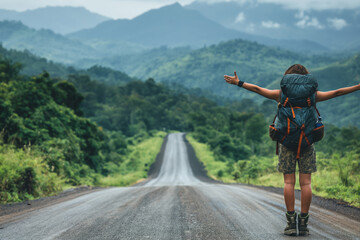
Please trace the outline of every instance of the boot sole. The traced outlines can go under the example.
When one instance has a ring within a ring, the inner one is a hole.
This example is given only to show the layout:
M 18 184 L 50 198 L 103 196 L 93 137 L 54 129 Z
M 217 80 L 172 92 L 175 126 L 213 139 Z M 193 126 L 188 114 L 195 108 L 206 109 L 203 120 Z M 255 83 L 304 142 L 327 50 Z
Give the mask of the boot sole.
M 297 233 L 296 229 L 291 229 L 283 232 L 285 233 L 283 234 L 290 236 L 296 236 L 297 234 Z
M 299 231 L 299 236 L 305 236 L 309 235 L 309 232 L 307 231 Z

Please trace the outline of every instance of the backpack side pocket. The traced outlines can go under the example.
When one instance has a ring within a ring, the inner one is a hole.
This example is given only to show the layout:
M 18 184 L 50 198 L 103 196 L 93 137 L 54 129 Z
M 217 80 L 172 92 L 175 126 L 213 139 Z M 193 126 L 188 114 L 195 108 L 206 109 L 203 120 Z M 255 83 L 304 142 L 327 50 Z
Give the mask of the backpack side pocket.
M 279 130 L 275 128 L 275 124 L 271 124 L 269 127 L 269 132 L 270 138 L 274 141 L 278 141 L 282 142 L 284 137 L 284 134 L 279 131 Z
M 313 136 L 313 141 L 316 142 L 321 141 L 324 136 L 324 125 L 322 124 L 320 125 L 321 124 L 317 124 L 318 126 L 315 128 L 314 128 L 312 132 Z

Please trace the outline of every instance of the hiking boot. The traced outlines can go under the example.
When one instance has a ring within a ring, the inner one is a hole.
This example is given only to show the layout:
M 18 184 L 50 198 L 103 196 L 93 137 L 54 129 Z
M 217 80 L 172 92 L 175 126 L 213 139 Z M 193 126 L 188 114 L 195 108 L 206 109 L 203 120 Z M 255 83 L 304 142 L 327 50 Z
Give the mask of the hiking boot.
M 308 213 L 306 217 L 301 217 L 300 213 L 298 216 L 298 224 L 299 234 L 300 236 L 304 236 L 309 235 L 309 231 L 307 227 L 308 223 L 309 215 Z
M 292 236 L 296 236 L 297 234 L 297 214 L 296 212 L 292 215 L 291 215 L 287 213 L 286 214 L 287 221 L 287 225 L 285 229 L 284 230 L 284 234 L 287 235 Z

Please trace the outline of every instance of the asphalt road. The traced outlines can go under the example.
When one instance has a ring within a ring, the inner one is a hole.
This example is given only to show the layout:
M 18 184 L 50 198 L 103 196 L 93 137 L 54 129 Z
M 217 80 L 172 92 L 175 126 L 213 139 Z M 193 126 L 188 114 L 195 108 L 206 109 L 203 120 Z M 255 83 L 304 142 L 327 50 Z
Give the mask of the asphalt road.
M 285 226 L 284 205 L 282 195 L 247 186 L 219 184 L 201 181 L 194 175 L 190 164 L 186 145 L 183 138 L 183 134 L 170 134 L 163 154 L 164 158 L 158 176 L 140 185 L 122 188 L 110 188 L 92 193 L 18 216 L 7 223 L 0 223 L 0 239 L 94 239 L 235 239 L 294 239 L 294 237 L 285 237 L 282 233 Z M 360 239 L 360 222 L 353 220 L 342 215 L 316 206 L 312 206 L 309 224 L 311 229 L 309 239 Z

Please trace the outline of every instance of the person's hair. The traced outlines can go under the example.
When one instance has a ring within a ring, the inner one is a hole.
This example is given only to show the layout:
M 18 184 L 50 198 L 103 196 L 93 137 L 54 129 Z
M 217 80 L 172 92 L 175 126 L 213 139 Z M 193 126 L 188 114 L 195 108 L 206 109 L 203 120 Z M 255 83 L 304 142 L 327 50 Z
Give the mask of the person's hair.
M 299 74 L 304 75 L 309 74 L 308 70 L 302 65 L 300 64 L 295 64 L 291 66 L 285 71 L 285 75 L 288 74 Z

